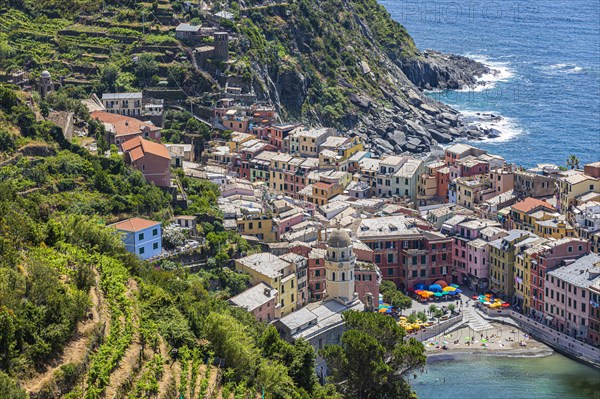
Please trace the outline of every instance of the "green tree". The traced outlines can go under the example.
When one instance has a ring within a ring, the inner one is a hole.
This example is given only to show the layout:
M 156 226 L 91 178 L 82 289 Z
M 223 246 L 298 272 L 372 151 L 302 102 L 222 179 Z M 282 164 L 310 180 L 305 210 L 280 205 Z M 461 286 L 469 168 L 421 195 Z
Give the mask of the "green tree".
M 16 142 L 14 136 L 8 131 L 4 129 L 0 130 L 0 151 L 5 152 L 11 152 L 15 150 L 16 148 Z
M 332 372 L 331 379 L 336 384 L 340 384 L 339 388 L 345 396 L 360 399 L 397 397 L 389 396 L 389 392 L 403 392 L 410 396 L 412 391 L 403 377 L 410 371 L 423 366 L 425 362 L 424 348 L 421 343 L 413 339 L 404 340 L 405 332 L 393 319 L 377 313 L 355 312 L 350 311 L 343 314 L 348 329 L 342 336 L 340 345 L 329 345 L 319 352 L 326 360 L 329 368 Z
M 102 91 L 115 92 L 116 90 L 116 83 L 122 70 L 116 65 L 111 63 L 105 65 L 100 72 L 100 83 Z
M 451 314 L 452 312 L 453 314 L 456 309 L 456 305 L 454 304 L 450 304 L 446 307 L 450 310 Z
M 15 383 L 10 378 L 8 375 L 1 371 L 0 372 L 0 397 L 10 399 L 27 399 L 28 397 L 27 393 L 23 390 L 17 387 Z
M 383 281 L 380 287 L 380 292 L 383 296 L 384 301 L 391 304 L 396 307 L 402 310 L 408 309 L 412 307 L 412 299 L 404 294 L 398 290 L 393 282 L 387 280 Z
M 144 85 L 148 85 L 151 81 L 152 76 L 154 76 L 159 70 L 158 62 L 157 62 L 152 54 L 147 53 L 143 53 L 138 57 L 135 68 L 135 72 L 136 76 L 140 82 Z

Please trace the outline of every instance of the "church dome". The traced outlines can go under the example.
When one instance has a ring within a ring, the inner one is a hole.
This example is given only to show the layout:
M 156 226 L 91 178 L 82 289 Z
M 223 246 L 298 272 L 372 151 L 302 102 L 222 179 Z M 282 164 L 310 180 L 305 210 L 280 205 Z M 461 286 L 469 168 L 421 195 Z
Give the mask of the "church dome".
M 328 246 L 334 248 L 347 248 L 352 245 L 352 241 L 348 233 L 344 230 L 338 228 L 333 231 L 330 235 L 328 242 Z
M 46 78 L 50 78 L 51 76 L 49 72 L 50 71 L 45 70 L 41 73 L 41 77 Z

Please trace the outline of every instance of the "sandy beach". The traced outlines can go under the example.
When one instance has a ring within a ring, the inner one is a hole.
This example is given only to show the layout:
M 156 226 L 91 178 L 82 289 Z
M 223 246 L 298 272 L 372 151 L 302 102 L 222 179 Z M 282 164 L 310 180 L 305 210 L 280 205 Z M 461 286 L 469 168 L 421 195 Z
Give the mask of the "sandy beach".
M 477 355 L 521 357 L 533 357 L 548 356 L 552 354 L 553 350 L 544 344 L 535 340 L 523 332 L 514 327 L 492 322 L 493 328 L 482 332 L 476 332 L 468 326 L 445 335 L 439 335 L 423 342 L 429 360 L 442 360 L 464 356 Z

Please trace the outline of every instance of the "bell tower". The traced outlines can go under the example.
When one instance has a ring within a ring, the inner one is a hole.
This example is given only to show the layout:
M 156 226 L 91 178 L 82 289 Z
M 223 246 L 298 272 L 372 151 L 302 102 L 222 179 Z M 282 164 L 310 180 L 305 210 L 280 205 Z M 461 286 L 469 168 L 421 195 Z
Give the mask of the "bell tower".
M 346 231 L 337 227 L 331 234 L 328 240 L 328 244 L 327 253 L 325 259 L 327 297 L 338 301 L 344 304 L 352 303 L 355 299 L 354 290 L 354 275 L 356 258 L 352 250 L 353 245 L 350 237 Z

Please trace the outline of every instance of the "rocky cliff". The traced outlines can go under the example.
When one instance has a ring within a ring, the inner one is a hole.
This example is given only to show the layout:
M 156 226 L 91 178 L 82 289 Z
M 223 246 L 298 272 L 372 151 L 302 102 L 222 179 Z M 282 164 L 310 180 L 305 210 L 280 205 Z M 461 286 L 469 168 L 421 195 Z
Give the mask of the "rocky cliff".
M 417 49 L 411 37 L 401 25 L 393 21 L 385 9 L 374 0 L 299 0 L 293 3 L 273 6 L 248 7 L 243 11 L 244 17 L 236 27 L 240 38 L 237 50 L 242 56 L 233 63 L 238 70 L 250 71 L 251 79 L 246 74 L 246 81 L 261 98 L 275 103 L 285 119 L 302 121 L 309 124 L 335 126 L 351 134 L 358 135 L 366 139 L 371 149 L 376 153 L 425 152 L 438 143 L 447 143 L 461 137 L 479 137 L 487 133 L 463 124 L 455 110 L 426 96 L 422 91 L 429 89 L 456 89 L 477 84 L 478 78 L 491 71 L 484 65 L 464 57 Z

